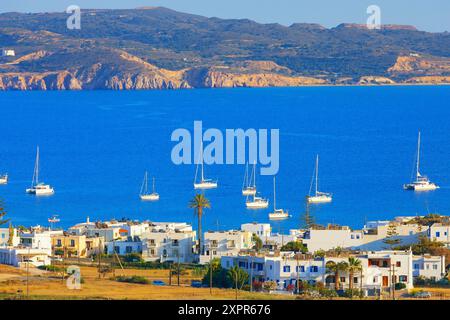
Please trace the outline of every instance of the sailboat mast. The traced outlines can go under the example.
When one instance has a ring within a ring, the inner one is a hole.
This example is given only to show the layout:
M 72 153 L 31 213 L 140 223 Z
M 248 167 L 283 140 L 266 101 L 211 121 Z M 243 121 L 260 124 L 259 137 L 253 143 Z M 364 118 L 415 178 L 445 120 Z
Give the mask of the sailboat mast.
M 420 170 L 419 172 L 420 164 L 420 150 L 421 138 L 421 134 L 419 130 L 418 139 L 417 156 L 417 160 L 416 175 L 417 181 L 420 175 Z
M 319 155 L 317 155 L 316 160 L 316 177 L 315 190 L 315 194 L 317 197 L 318 189 L 318 169 L 319 159 Z
M 203 140 L 201 143 L 201 151 L 200 149 L 201 155 L 201 182 L 205 181 L 204 180 L 204 165 L 203 161 L 204 163 L 203 154 Z
M 256 188 L 256 161 L 254 161 L 253 174 L 253 187 Z
M 276 210 L 276 180 L 275 175 L 273 179 L 274 191 L 274 213 Z
M 246 167 L 244 177 L 243 185 L 242 189 L 246 189 L 244 188 L 248 187 L 248 163 L 246 163 Z
M 36 165 L 35 163 L 35 183 L 36 185 L 39 184 L 39 146 L 37 146 Z
M 153 191 L 151 192 L 155 193 L 155 179 L 153 176 L 153 185 L 152 189 Z

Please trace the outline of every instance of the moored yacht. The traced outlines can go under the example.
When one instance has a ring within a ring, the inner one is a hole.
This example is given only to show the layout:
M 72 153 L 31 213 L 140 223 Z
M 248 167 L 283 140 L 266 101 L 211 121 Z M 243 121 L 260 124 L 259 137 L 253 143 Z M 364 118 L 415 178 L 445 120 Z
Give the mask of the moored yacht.
M 213 181 L 212 179 L 207 179 L 204 177 L 203 148 L 203 143 L 201 143 L 199 158 L 200 163 L 198 164 L 197 164 L 194 182 L 194 189 L 198 189 L 202 190 L 209 189 L 214 189 L 218 187 L 218 185 L 217 181 Z M 199 164 L 201 167 L 201 180 L 197 182 L 197 177 Z
M 0 175 L 0 185 L 4 185 L 8 183 L 8 174 L 3 174 L 5 175 Z
M 50 185 L 39 182 L 39 145 L 37 148 L 37 152 L 35 165 L 33 177 L 31 185 L 31 187 L 27 189 L 26 190 L 27 193 L 36 195 L 37 196 L 47 196 L 52 195 L 54 194 L 54 190 Z
M 415 180 L 408 184 L 406 184 L 402 187 L 406 190 L 411 190 L 419 192 L 424 191 L 432 191 L 438 189 L 439 187 L 438 185 L 430 181 L 427 176 L 422 176 L 420 173 L 420 158 L 421 138 L 421 134 L 419 130 L 418 139 L 417 154 L 416 169 Z
M 251 198 L 247 198 L 246 205 L 247 208 L 250 209 L 263 209 L 268 207 L 269 205 L 269 200 L 265 199 L 261 197 L 256 196 L 256 194 Z
M 246 169 L 243 182 L 242 193 L 243 196 L 252 196 L 256 195 L 256 161 L 254 164 L 252 173 L 249 179 L 248 172 L 248 162 L 246 165 Z
M 289 218 L 289 213 L 283 209 L 277 209 L 276 206 L 276 184 L 275 175 L 273 179 L 274 189 L 274 211 L 270 213 L 269 214 L 269 219 L 272 220 L 281 220 Z
M 155 188 L 155 178 L 153 178 L 152 186 L 153 184 L 152 191 L 153 189 L 152 193 L 149 193 L 148 190 L 148 175 L 147 170 L 145 173 L 143 182 L 141 186 L 140 195 L 140 199 L 143 201 L 158 201 L 160 197 L 158 193 L 156 193 Z
M 321 203 L 328 203 L 332 202 L 332 194 L 318 191 L 318 177 L 319 161 L 319 157 L 317 154 L 316 160 L 315 171 L 314 169 L 313 177 L 311 182 L 309 194 L 307 198 L 308 203 L 316 204 Z M 313 195 L 311 195 L 313 184 L 315 185 L 315 191 Z

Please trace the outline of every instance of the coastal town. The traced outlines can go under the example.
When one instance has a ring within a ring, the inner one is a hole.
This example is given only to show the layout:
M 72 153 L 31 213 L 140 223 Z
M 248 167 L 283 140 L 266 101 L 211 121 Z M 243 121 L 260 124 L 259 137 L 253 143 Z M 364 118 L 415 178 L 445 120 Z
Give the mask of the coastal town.
M 242 224 L 239 230 L 206 231 L 200 235 L 191 224 L 177 222 L 132 221 L 127 219 L 104 221 L 91 221 L 88 216 L 85 220 L 64 230 L 54 227 L 35 226 L 31 227 L 13 226 L 12 221 L 0 228 L 0 264 L 27 271 L 27 277 L 30 269 L 53 271 L 62 270 L 62 279 L 71 275 L 60 266 L 87 265 L 97 267 L 98 274 L 112 272 L 111 265 L 120 270 L 136 267 L 168 269 L 170 273 L 169 277 L 154 281 L 151 285 L 164 286 L 173 284 L 172 271 L 185 265 L 199 270 L 198 279 L 184 285 L 200 288 L 215 287 L 255 292 L 264 291 L 276 296 L 290 297 L 299 294 L 308 294 L 314 297 L 353 296 L 368 298 L 395 297 L 396 293 L 404 296 L 419 295 L 425 291 L 415 291 L 417 286 L 449 287 L 448 262 L 450 247 L 450 217 L 433 214 L 424 216 L 398 217 L 392 220 L 369 221 L 358 231 L 346 226 L 308 224 L 298 229 L 290 229 L 288 234 L 274 233 L 270 224 L 253 222 Z M 236 276 L 227 284 L 231 273 Z M 103 270 L 108 260 L 108 270 Z

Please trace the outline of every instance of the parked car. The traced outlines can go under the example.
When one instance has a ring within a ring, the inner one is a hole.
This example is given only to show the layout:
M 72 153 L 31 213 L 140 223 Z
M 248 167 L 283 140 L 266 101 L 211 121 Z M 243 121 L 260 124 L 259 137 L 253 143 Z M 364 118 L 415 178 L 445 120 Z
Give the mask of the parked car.
M 191 287 L 197 288 L 201 288 L 202 286 L 202 282 L 197 280 L 192 280 L 191 283 Z
M 166 285 L 165 282 L 164 282 L 160 280 L 154 280 L 152 283 L 153 285 L 158 286 L 164 286 Z
M 421 298 L 428 299 L 432 297 L 432 294 L 429 292 L 425 291 L 421 291 L 416 293 L 415 292 L 414 297 L 419 298 Z

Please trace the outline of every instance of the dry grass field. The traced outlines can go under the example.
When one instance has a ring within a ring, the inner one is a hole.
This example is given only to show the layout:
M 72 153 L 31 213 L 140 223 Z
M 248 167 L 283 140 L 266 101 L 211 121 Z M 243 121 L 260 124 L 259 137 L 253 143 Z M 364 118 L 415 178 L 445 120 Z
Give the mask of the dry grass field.
M 182 276 L 180 280 L 181 285 L 177 287 L 177 277 L 172 277 L 172 286 L 156 286 L 152 285 L 123 283 L 111 280 L 112 274 L 108 274 L 105 278 L 99 278 L 96 267 L 81 267 L 81 274 L 84 281 L 80 290 L 69 290 L 57 272 L 47 272 L 33 269 L 29 279 L 29 298 L 34 299 L 130 299 L 135 300 L 150 299 L 154 300 L 161 299 L 167 300 L 208 299 L 235 299 L 235 290 L 213 289 L 211 294 L 209 288 L 194 288 L 189 286 L 191 280 L 197 279 L 189 274 Z M 18 297 L 17 291 L 21 289 L 22 295 L 26 295 L 26 271 L 6 266 L 0 266 L 0 298 Z M 146 270 L 127 269 L 123 270 L 116 270 L 116 276 L 123 275 L 131 276 L 136 275 L 146 277 L 151 280 L 161 280 L 168 284 L 169 270 Z M 241 291 L 237 294 L 239 299 L 292 299 L 292 296 L 281 296 Z

